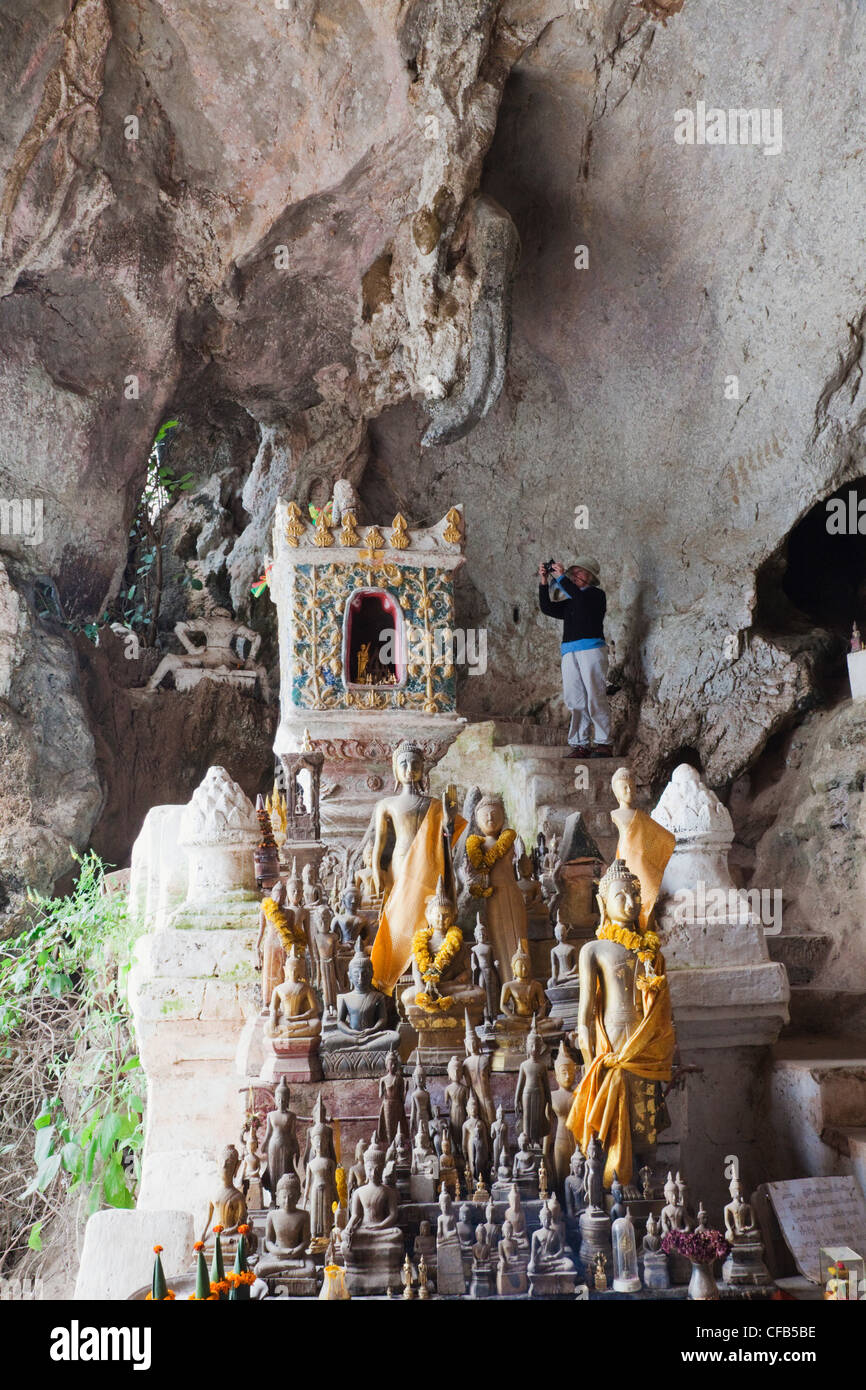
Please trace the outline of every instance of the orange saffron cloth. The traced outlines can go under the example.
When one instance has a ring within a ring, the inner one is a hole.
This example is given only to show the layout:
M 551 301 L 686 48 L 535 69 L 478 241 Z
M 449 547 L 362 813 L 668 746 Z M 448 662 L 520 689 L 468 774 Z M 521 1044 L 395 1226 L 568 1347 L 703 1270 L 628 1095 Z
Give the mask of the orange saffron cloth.
M 658 897 L 665 868 L 674 851 L 676 840 L 674 835 L 644 812 L 636 809 L 634 816 L 624 832 L 620 830 L 616 854 L 617 858 L 625 860 L 630 871 L 639 879 L 641 887 L 641 906 L 639 922 L 641 932 L 647 930 L 649 920 Z
M 374 973 L 374 986 L 390 996 L 411 958 L 414 934 L 425 921 L 425 910 L 428 898 L 435 894 L 439 877 L 445 873 L 443 833 L 445 826 L 444 811 L 441 801 L 433 799 L 407 853 L 399 878 L 383 905 L 378 930 L 371 953 Z M 451 842 L 453 848 L 466 823 L 458 814 L 455 819 Z
M 595 1018 L 596 1053 L 581 1082 L 566 1123 L 584 1154 L 593 1134 L 597 1134 L 607 1149 L 604 1178 L 605 1186 L 609 1188 L 615 1173 L 623 1184 L 630 1184 L 634 1175 L 628 1091 L 626 1072 L 650 1081 L 670 1081 L 676 1042 L 667 977 L 661 976 L 662 983 L 654 990 L 644 992 L 644 1018 L 618 1053 L 614 1053 L 603 1026 L 599 996 L 601 986 L 597 984 L 597 1008 Z

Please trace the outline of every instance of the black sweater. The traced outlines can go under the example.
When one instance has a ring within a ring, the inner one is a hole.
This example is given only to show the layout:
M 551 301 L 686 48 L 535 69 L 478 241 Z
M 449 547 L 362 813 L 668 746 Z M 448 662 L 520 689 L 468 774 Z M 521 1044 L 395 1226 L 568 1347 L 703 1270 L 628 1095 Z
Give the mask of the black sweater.
M 604 639 L 603 622 L 606 610 L 606 595 L 598 585 L 581 589 L 563 574 L 559 579 L 563 590 L 569 595 L 568 599 L 556 602 L 551 599 L 547 585 L 542 582 L 539 586 L 539 604 L 541 612 L 564 623 L 562 643 L 586 639 Z

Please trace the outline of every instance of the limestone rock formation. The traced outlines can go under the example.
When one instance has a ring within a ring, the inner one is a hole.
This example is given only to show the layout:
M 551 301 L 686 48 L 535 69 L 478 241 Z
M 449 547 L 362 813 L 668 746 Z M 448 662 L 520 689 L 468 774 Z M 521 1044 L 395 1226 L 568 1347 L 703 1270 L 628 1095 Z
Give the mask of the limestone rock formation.
M 866 12 L 836 7 L 758 12 L 744 0 L 717 7 L 663 0 L 581 7 L 544 0 L 370 0 L 215 7 L 206 1 L 9 0 L 4 9 L 0 133 L 0 498 L 45 504 L 39 543 L 0 515 L 4 586 L 0 617 L 0 737 L 8 754 L 0 864 L 7 895 L 26 879 L 45 883 L 68 866 L 68 844 L 88 841 L 107 790 L 93 751 L 111 740 L 79 687 L 69 628 L 100 618 L 126 564 L 129 525 L 156 430 L 169 413 L 183 420 L 182 460 L 197 482 L 170 522 L 165 630 L 186 612 L 185 565 L 247 617 L 250 587 L 267 562 L 272 505 L 281 492 L 321 502 L 337 476 L 349 477 L 372 514 L 398 510 L 420 525 L 460 500 L 466 505 L 468 561 L 458 594 L 458 624 L 488 630 L 485 677 L 461 676 L 463 713 L 559 720 L 557 634 L 534 608 L 537 560 L 590 545 L 602 562 L 617 672 L 616 719 L 637 773 L 649 783 L 688 746 L 715 788 L 741 773 L 819 697 L 821 638 L 793 641 L 760 610 L 760 575 L 783 553 L 791 528 L 820 499 L 863 473 L 863 252 L 858 195 L 865 145 L 860 94 Z M 676 143 L 677 113 L 699 103 L 780 113 L 779 145 Z M 575 530 L 576 507 L 586 506 L 589 530 Z

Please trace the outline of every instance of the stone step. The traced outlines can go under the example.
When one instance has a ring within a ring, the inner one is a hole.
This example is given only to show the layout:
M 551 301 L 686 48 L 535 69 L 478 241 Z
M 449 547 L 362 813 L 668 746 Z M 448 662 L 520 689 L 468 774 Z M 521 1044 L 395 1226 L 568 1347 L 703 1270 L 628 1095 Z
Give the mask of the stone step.
M 866 1126 L 831 1126 L 822 1134 L 823 1144 L 839 1155 L 840 1164 L 855 1175 L 862 1190 L 866 1196 Z
M 808 1035 L 780 1040 L 773 1050 L 773 1069 L 807 1104 L 814 1121 L 813 1127 L 819 1135 L 834 1128 L 866 1126 L 866 1037 L 812 1037 Z
M 781 1039 L 774 1049 L 769 1088 L 768 1137 L 773 1147 L 768 1159 L 772 1171 L 786 1177 L 856 1175 L 866 1195 L 866 1037 L 817 1037 L 808 1035 Z
M 495 726 L 494 739 L 494 746 L 513 745 L 532 745 L 536 747 L 551 746 L 565 747 L 567 743 L 568 725 L 564 723 L 544 725 L 536 724 L 528 720 L 501 719 L 493 716 Z
M 834 989 L 810 984 L 792 984 L 790 1006 L 790 1021 L 785 1033 L 789 1036 L 814 1034 L 835 1038 L 845 1035 L 866 1037 L 866 995 L 863 991 Z M 768 943 L 772 943 L 775 938 L 767 937 Z
M 827 935 L 805 932 L 783 932 L 776 936 L 767 936 L 767 942 L 770 959 L 785 964 L 791 986 L 809 985 L 831 950 L 833 938 Z

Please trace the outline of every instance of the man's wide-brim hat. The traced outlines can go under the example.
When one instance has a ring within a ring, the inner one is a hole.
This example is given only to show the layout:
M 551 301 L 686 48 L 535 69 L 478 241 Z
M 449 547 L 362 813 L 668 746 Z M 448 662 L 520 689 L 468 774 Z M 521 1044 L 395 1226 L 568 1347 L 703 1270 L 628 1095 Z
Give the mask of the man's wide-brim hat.
M 569 568 L 572 569 L 577 568 L 582 569 L 590 573 L 596 580 L 600 580 L 600 566 L 598 561 L 593 557 L 584 555 L 577 558 Z

